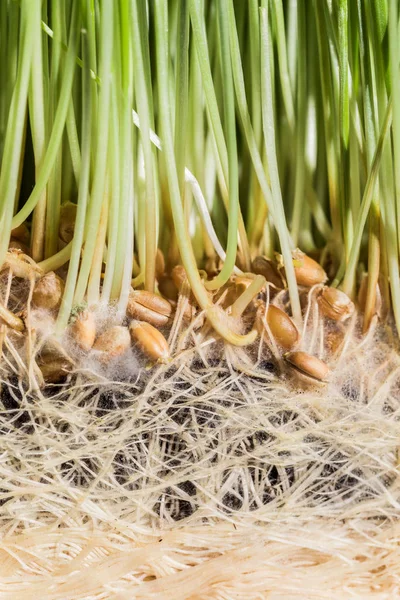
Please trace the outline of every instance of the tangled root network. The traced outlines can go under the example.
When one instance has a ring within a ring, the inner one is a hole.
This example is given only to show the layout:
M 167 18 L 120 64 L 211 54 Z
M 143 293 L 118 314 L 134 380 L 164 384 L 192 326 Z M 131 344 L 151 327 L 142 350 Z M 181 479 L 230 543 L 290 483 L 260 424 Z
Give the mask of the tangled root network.
M 0 428 L 0 598 L 5 599 L 49 598 L 60 599 L 154 599 L 158 600 L 209 599 L 392 599 L 400 596 L 400 548 L 398 448 L 400 440 L 400 357 L 383 332 L 372 331 L 364 340 L 352 333 L 346 339 L 325 388 L 299 386 L 279 370 L 279 362 L 269 359 L 268 349 L 258 346 L 245 354 L 209 339 L 200 347 L 188 347 L 169 364 L 149 369 L 132 355 L 130 365 L 114 365 L 115 381 L 86 359 L 64 383 L 36 390 L 17 375 L 21 367 L 12 351 L 2 365 Z

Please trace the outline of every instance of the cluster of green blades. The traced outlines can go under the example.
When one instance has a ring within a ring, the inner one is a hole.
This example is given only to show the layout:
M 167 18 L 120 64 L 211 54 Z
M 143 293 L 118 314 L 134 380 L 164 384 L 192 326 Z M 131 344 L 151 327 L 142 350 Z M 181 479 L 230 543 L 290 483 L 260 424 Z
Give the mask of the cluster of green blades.
M 57 327 L 63 330 L 75 305 L 114 302 L 125 308 L 132 280 L 153 292 L 156 288 L 156 248 L 163 250 L 169 268 L 180 262 L 185 266 L 192 290 L 214 326 L 224 335 L 207 293 L 224 285 L 235 270 L 250 271 L 254 256 L 282 253 L 294 319 L 302 319 L 291 253 L 296 248 L 328 258 L 332 283 L 354 298 L 362 271 L 369 274 L 364 318 L 369 322 L 376 304 L 377 284 L 400 325 L 399 249 L 400 245 L 400 44 L 398 0 L 91 0 L 3 0 L 0 4 L 0 162 L 0 264 L 5 258 L 12 229 L 23 223 L 29 224 L 31 257 L 47 271 L 69 263 L 65 292 Z M 61 205 L 66 201 L 78 204 L 74 237 L 66 247 L 60 247 L 58 235 Z M 215 257 L 224 266 L 215 278 L 204 282 L 197 270 Z

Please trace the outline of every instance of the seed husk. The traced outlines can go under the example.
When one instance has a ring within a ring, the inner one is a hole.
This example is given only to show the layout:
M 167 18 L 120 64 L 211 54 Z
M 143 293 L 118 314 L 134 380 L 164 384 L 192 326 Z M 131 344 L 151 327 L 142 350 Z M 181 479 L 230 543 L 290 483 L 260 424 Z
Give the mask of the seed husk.
M 221 260 L 218 256 L 211 256 L 213 257 L 208 257 L 205 263 L 204 269 L 209 277 L 213 277 L 215 276 L 221 271 L 223 264 Z
M 177 301 L 178 297 L 178 290 L 171 276 L 163 275 L 165 276 L 161 277 L 158 283 L 158 288 L 163 297 L 167 298 L 169 300 L 173 301 Z
M 349 318 L 353 313 L 355 308 L 354 304 L 346 294 L 340 290 L 330 287 L 324 287 L 318 298 L 318 303 L 323 314 L 333 320 L 342 322 Z
M 305 352 L 301 351 L 295 351 L 285 354 L 284 358 L 299 374 L 317 382 L 326 382 L 329 374 L 330 370 L 326 363 L 320 359 Z
M 171 273 L 172 278 L 176 287 L 179 291 L 183 283 L 183 282 L 187 280 L 187 276 L 186 271 L 182 265 L 176 265 L 173 269 Z
M 77 205 L 71 202 L 65 202 L 61 207 L 60 211 L 60 215 L 59 236 L 63 242 L 68 243 L 72 240 L 74 233 L 77 209 Z
M 296 280 L 298 284 L 307 287 L 311 287 L 317 284 L 322 284 L 326 282 L 328 278 L 326 273 L 322 266 L 314 260 L 298 249 L 295 249 L 292 253 L 293 262 Z
M 59 308 L 64 290 L 64 283 L 62 279 L 52 271 L 50 271 L 43 276 L 36 284 L 33 293 L 32 298 L 33 304 L 37 307 L 43 308 L 49 310 L 53 310 Z
M 150 323 L 133 320 L 130 325 L 129 328 L 132 339 L 139 346 L 143 353 L 153 360 L 158 361 L 166 361 L 169 357 L 169 348 L 168 343 L 164 336 L 154 327 Z
M 298 343 L 300 339 L 299 331 L 292 320 L 284 311 L 273 305 L 269 305 L 267 310 L 266 319 L 271 332 L 277 344 L 284 349 L 289 350 L 295 347 Z
M 284 286 L 282 278 L 276 266 L 272 260 L 264 256 L 260 255 L 255 258 L 252 262 L 252 269 L 255 274 L 259 274 L 265 277 L 266 280 L 277 288 L 281 290 Z
M 257 309 L 255 322 L 255 326 L 260 334 L 261 334 L 265 327 L 263 316 L 265 316 L 270 332 L 278 346 L 286 350 L 291 350 L 297 345 L 300 339 L 300 334 L 296 326 L 290 317 L 285 312 L 274 305 L 269 305 L 265 315 L 265 303 L 261 300 L 257 300 Z
M 245 276 L 235 276 L 230 278 L 226 285 L 222 290 L 225 295 L 222 304 L 223 308 L 227 308 L 232 305 L 251 284 L 255 279 Z
M 12 238 L 21 242 L 25 245 L 29 245 L 30 237 L 29 229 L 25 223 L 22 223 L 22 224 L 15 228 L 11 230 L 11 238 Z
M 196 307 L 193 306 L 190 301 L 188 301 L 184 310 L 183 317 L 184 321 L 190 322 L 196 317 L 197 311 Z M 202 326 L 203 322 L 199 321 L 199 326 Z
M 184 283 L 188 284 L 188 280 L 186 271 L 182 265 L 176 265 L 172 271 L 171 276 L 176 287 L 178 291 L 178 296 L 182 291 L 182 287 Z M 197 304 L 194 296 L 191 291 L 189 294 L 189 302 L 194 305 Z M 199 276 L 203 279 L 207 279 L 207 273 L 203 270 L 199 270 Z
M 57 357 L 49 361 L 41 362 L 40 361 L 38 365 L 42 374 L 43 378 L 46 383 L 57 383 L 67 376 L 69 372 L 71 372 L 72 367 L 71 363 L 61 357 Z
M 225 295 L 222 301 L 221 307 L 227 308 L 233 304 L 237 299 L 240 295 L 241 291 L 240 289 L 231 278 L 231 279 L 223 289 L 222 287 L 222 291 Z
M 113 326 L 100 335 L 96 340 L 92 348 L 100 352 L 99 360 L 104 363 L 108 362 L 112 359 L 122 355 L 129 349 L 131 340 L 128 328 L 123 326 Z
M 11 251 L 16 250 L 28 256 L 29 256 L 30 252 L 30 250 L 26 244 L 15 238 L 11 238 L 9 244 L 9 248 L 7 248 Z
M 241 276 L 235 276 L 234 281 L 235 285 L 241 290 L 241 292 L 248 288 L 253 282 L 254 280 L 254 276 L 239 275 Z
M 62 343 L 58 341 L 56 337 L 50 336 L 45 342 L 43 346 L 40 354 L 41 358 L 44 362 L 49 362 L 53 359 L 57 358 L 61 358 L 65 360 L 71 364 L 73 364 L 73 360 L 70 356 Z
M 174 282 L 178 290 L 182 289 L 181 288 L 182 283 L 187 280 L 187 277 L 185 269 L 182 265 L 176 265 L 172 270 L 171 275 Z
M 94 316 L 92 312 L 88 310 L 83 310 L 72 323 L 70 327 L 70 333 L 77 345 L 84 351 L 89 351 L 94 343 L 96 335 L 96 325 Z
M 37 364 L 40 369 L 43 378 L 46 383 L 57 383 L 67 376 L 74 366 L 74 362 L 68 354 L 61 343 L 55 338 L 49 338 L 43 347 Z
M 167 300 L 156 294 L 143 290 L 132 290 L 129 297 L 127 308 L 127 316 L 133 319 L 143 320 L 160 327 L 166 325 L 170 318 L 172 311 L 171 305 Z

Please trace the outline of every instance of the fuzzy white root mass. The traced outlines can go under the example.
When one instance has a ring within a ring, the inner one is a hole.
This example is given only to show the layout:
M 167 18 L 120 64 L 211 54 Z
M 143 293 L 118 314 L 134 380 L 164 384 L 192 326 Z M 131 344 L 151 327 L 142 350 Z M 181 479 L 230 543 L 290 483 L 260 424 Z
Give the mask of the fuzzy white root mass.
M 263 341 L 249 353 L 228 348 L 210 338 L 183 342 L 178 326 L 172 329 L 172 345 L 185 347 L 170 364 L 147 369 L 141 358 L 129 353 L 102 371 L 94 357 L 82 359 L 65 383 L 40 389 L 21 378 L 21 359 L 9 340 L 4 342 L 6 360 L 2 362 L 0 429 L 0 594 L 2 599 L 39 597 L 66 599 L 243 599 L 396 598 L 400 592 L 400 482 L 398 464 L 400 397 L 400 358 L 386 332 L 375 330 L 362 340 L 354 322 L 333 361 L 330 382 L 324 387 L 298 387 L 279 367 Z M 322 348 L 327 333 L 309 322 L 304 337 L 309 347 Z

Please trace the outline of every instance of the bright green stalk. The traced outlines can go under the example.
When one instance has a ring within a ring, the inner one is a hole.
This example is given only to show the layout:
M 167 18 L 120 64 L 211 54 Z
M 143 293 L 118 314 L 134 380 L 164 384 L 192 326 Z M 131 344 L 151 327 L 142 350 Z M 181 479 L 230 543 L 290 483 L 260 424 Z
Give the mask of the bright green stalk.
M 142 143 L 145 169 L 146 200 L 145 205 L 145 265 L 141 265 L 142 271 L 144 266 L 145 280 L 145 289 L 149 291 L 154 291 L 155 281 L 155 262 L 157 246 L 156 223 L 156 183 L 154 177 L 154 172 L 155 168 L 153 151 L 150 139 L 150 122 L 148 89 L 145 72 L 147 66 L 143 54 L 140 33 L 140 25 L 138 7 L 137 2 L 132 2 L 133 28 L 133 46 L 136 78 L 135 83 L 136 98 L 138 106 L 138 111 L 140 122 L 140 138 Z
M 333 82 L 332 67 L 330 59 L 328 40 L 324 26 L 325 21 L 323 7 L 322 3 L 318 0 L 314 0 L 314 5 L 316 17 L 320 76 L 322 95 L 322 104 L 324 111 L 325 143 L 325 147 L 328 175 L 328 181 L 330 212 L 333 228 L 333 233 L 337 248 L 337 254 L 340 255 L 340 244 L 342 240 L 342 234 L 340 220 L 339 207 L 338 162 L 337 158 L 339 154 L 337 144 L 336 132 L 339 126 L 337 119 Z
M 384 214 L 386 219 L 384 223 L 389 276 L 393 310 L 398 333 L 400 336 L 400 288 L 399 265 L 400 229 L 400 95 L 400 84 L 399 77 L 400 55 L 398 3 L 394 0 L 388 0 L 389 13 L 388 17 L 389 57 L 389 84 L 393 106 L 392 145 L 392 165 L 388 165 L 389 159 L 384 163 L 385 170 L 381 184 L 384 188 L 383 193 L 383 199 L 385 206 Z M 381 22 L 386 20 L 385 10 L 380 6 Z M 388 181 L 393 181 L 393 186 L 388 186 Z M 376 5 L 382 3 L 376 2 Z M 393 178 L 389 176 L 393 174 Z
M 225 187 L 226 189 L 229 178 L 228 169 L 228 155 L 222 128 L 215 91 L 213 83 L 207 44 L 201 12 L 201 8 L 197 0 L 189 0 L 190 14 L 194 41 L 198 55 L 199 64 L 202 75 L 203 87 L 208 111 L 208 115 L 213 133 L 217 150 L 218 159 L 221 165 Z M 250 252 L 243 220 L 240 213 L 238 228 L 241 248 L 248 267 L 250 269 Z
M 389 144 L 386 144 L 383 151 L 382 169 L 380 181 L 382 204 L 382 225 L 384 232 L 384 236 L 382 236 L 382 244 L 386 251 L 387 269 L 388 279 L 390 283 L 391 304 L 398 333 L 400 330 L 400 298 L 399 253 L 396 213 L 396 200 L 394 192 L 393 155 Z
M 193 290 L 197 298 L 205 308 L 210 306 L 210 301 L 201 282 L 197 269 L 184 216 L 180 193 L 178 176 L 173 148 L 171 121 L 168 88 L 168 50 L 165 32 L 166 14 L 165 0 L 155 0 L 156 37 L 156 50 L 160 122 L 162 135 L 164 155 L 166 165 L 171 205 L 176 233 L 177 233 L 182 261 L 185 267 Z
M 353 225 L 356 221 L 361 201 L 360 180 L 360 175 L 359 177 L 360 170 L 359 151 L 356 137 L 352 126 L 350 130 L 349 151 L 349 156 L 351 167 L 351 171 L 352 175 L 350 179 L 350 205 L 351 217 Z
M 239 43 L 235 23 L 235 18 L 232 0 L 228 0 L 229 12 L 229 21 L 231 32 L 230 40 L 231 44 L 232 66 L 236 97 L 239 112 L 243 129 L 249 149 L 255 171 L 266 202 L 273 219 L 276 219 L 274 201 L 263 165 L 250 118 L 246 97 L 245 86 L 241 61 Z
M 360 170 L 362 165 L 360 163 L 360 154 L 354 120 L 352 119 L 350 123 L 349 144 L 350 179 L 349 186 L 349 210 L 353 227 L 356 220 L 361 202 L 360 179 Z M 354 87 L 350 100 L 350 114 L 355 115 L 358 104 L 359 94 L 362 88 L 360 84 L 360 73 L 362 68 L 361 51 L 361 43 L 358 27 L 357 8 L 356 4 L 350 4 L 350 20 L 351 24 L 350 41 L 349 47 L 350 49 L 349 61 L 353 75 Z
M 347 150 L 349 137 L 349 91 L 348 68 L 348 0 L 339 0 L 339 21 L 338 25 L 339 33 L 339 57 L 340 97 L 340 110 L 339 114 L 340 130 L 342 142 Z
M 188 123 L 188 90 L 189 42 L 189 22 L 188 0 L 180 0 L 178 8 L 178 19 L 176 64 L 175 68 L 176 72 L 175 105 L 175 118 L 174 145 L 180 189 L 184 191 L 184 177 L 186 150 L 186 134 Z
M 98 304 L 100 299 L 100 284 L 103 260 L 107 253 L 106 246 L 106 239 L 108 219 L 109 209 L 109 178 L 107 175 L 106 179 L 97 234 L 96 244 L 94 250 L 87 288 L 87 302 L 90 307 Z M 127 253 L 126 251 L 125 256 L 126 258 Z
M 216 332 L 232 344 L 241 346 L 253 342 L 256 336 L 256 331 L 244 336 L 236 334 L 229 330 L 227 323 L 222 317 L 221 310 L 213 306 L 203 285 L 198 272 L 182 208 L 178 177 L 173 149 L 173 143 L 170 108 L 168 100 L 168 49 L 166 35 L 166 13 L 167 5 L 165 0 L 155 0 L 156 50 L 160 120 L 170 196 L 170 200 L 180 253 L 193 292 L 202 309 L 206 311 L 208 319 Z
M 154 42 L 154 35 L 152 47 L 149 44 L 149 37 L 147 32 L 148 26 L 148 21 L 145 3 L 140 1 L 138 5 L 139 11 L 139 24 L 144 65 L 144 70 L 146 85 L 148 104 L 149 102 L 149 121 L 151 129 L 155 130 L 155 115 L 153 95 L 152 62 L 150 58 L 150 54 L 155 55 Z M 153 174 L 155 193 L 156 211 L 155 209 L 156 231 L 156 238 L 159 239 L 160 233 L 160 220 L 162 212 L 162 208 L 160 200 L 160 190 L 157 149 L 152 146 L 153 156 Z
M 120 203 L 120 155 L 119 134 L 118 103 L 116 86 L 113 86 L 111 93 L 111 133 L 109 147 L 109 159 L 111 176 L 110 187 L 109 219 L 108 224 L 108 234 L 107 238 L 108 242 L 106 266 L 101 297 L 103 303 L 106 304 L 110 303 L 111 292 L 115 274 L 115 266 L 118 243 L 118 230 Z M 115 297 L 117 297 L 120 286 L 116 286 Z
M 127 290 L 123 280 L 127 262 L 130 264 L 130 273 L 132 273 L 133 250 L 129 251 L 133 237 L 133 221 L 130 217 L 130 206 L 133 200 L 133 167 L 132 144 L 133 129 L 132 116 L 133 92 L 133 57 L 132 38 L 137 36 L 132 36 L 132 13 L 130 0 L 120 0 L 120 13 L 119 34 L 121 65 L 121 95 L 119 105 L 120 127 L 120 202 L 118 228 L 118 239 L 114 279 L 112 291 L 112 298 L 119 297 L 120 302 L 123 296 L 127 300 L 130 284 Z M 148 234 L 152 235 L 154 230 L 150 229 Z M 149 203 L 153 200 L 149 197 Z M 157 242 L 152 240 L 153 245 Z
M 388 267 L 390 282 L 390 287 L 392 299 L 392 306 L 398 333 L 400 330 L 400 288 L 399 265 L 397 242 L 397 233 L 395 223 L 395 207 L 392 203 L 390 198 L 386 196 L 384 199 L 387 203 L 386 210 L 388 211 L 388 215 L 384 225 L 385 229 L 385 236 L 387 243 L 387 253 Z
M 29 115 L 35 159 L 35 173 L 37 178 L 40 171 L 45 153 L 46 141 L 46 117 L 48 108 L 44 90 L 44 70 L 42 46 L 41 13 L 38 10 L 35 14 L 36 22 L 36 33 L 34 41 L 32 68 L 29 95 Z M 34 212 L 32 224 L 31 241 L 31 251 L 32 257 L 37 263 L 43 259 L 44 251 L 45 222 L 46 208 L 46 200 L 47 196 L 45 188 L 37 205 Z
M 295 126 L 294 105 L 291 86 L 288 64 L 287 48 L 285 28 L 282 0 L 275 0 L 273 14 L 275 18 L 276 26 L 276 38 L 278 55 L 279 71 L 279 79 L 281 87 L 284 104 L 290 130 L 293 132 Z M 297 47 L 298 56 L 299 60 L 304 49 Z M 299 5 L 299 9 L 304 11 L 304 5 L 300 0 Z M 302 77 L 301 68 L 299 67 L 298 71 Z M 298 112 L 297 117 L 300 117 Z
M 381 44 L 385 34 L 388 22 L 388 0 L 373 0 L 372 3 L 373 18 L 377 29 L 379 42 Z
M 201 74 L 195 47 L 193 43 L 190 48 L 189 87 L 189 101 L 190 105 L 189 110 L 190 136 L 191 143 L 187 145 L 187 149 L 189 160 L 188 166 L 196 176 L 202 189 L 204 189 L 205 181 L 205 158 L 206 152 L 205 148 L 206 142 L 205 140 L 206 134 L 204 123 L 204 112 L 202 88 Z
M 292 92 L 294 91 L 296 82 L 297 66 L 297 20 L 298 16 L 297 5 L 297 0 L 289 0 L 287 10 L 288 17 L 287 18 L 288 25 L 287 46 L 288 64 L 288 68 Z
M 45 273 L 52 271 L 55 271 L 65 265 L 69 260 L 71 255 L 72 247 L 72 241 L 67 244 L 67 245 L 54 255 L 44 260 L 37 263 L 39 268 Z
M 260 155 L 250 119 L 246 97 L 242 66 L 241 63 L 238 39 L 235 24 L 235 20 L 232 1 L 229 1 L 229 19 L 231 31 L 231 45 L 232 63 L 234 80 L 237 103 L 243 129 L 249 149 L 255 171 L 266 203 L 274 221 L 274 225 L 279 233 L 280 240 L 282 246 L 289 246 L 292 250 L 294 247 L 287 229 L 286 221 L 282 221 L 278 210 L 276 210 L 274 203 L 274 199 L 267 181 L 266 172 Z
M 233 79 L 230 48 L 229 17 L 222 0 L 218 1 L 218 18 L 220 38 L 220 51 L 221 55 L 223 72 L 224 104 L 224 112 L 228 155 L 229 191 L 228 234 L 226 253 L 226 257 L 221 272 L 211 281 L 206 282 L 207 289 L 214 290 L 224 285 L 231 275 L 235 265 L 237 249 L 237 238 L 239 207 L 238 172 L 238 164 L 236 130 L 234 96 Z
M 210 172 L 207 169 L 207 157 L 206 142 L 206 133 L 204 121 L 203 98 L 201 76 L 198 60 L 194 46 L 193 44 L 190 49 L 189 84 L 189 130 L 190 144 L 186 144 L 188 157 L 188 165 L 191 171 L 195 174 L 200 186 L 205 192 L 206 200 L 208 195 L 205 188 L 206 176 Z M 212 257 L 214 254 L 213 246 L 204 227 L 202 229 L 204 253 L 206 257 Z M 214 194 L 210 194 L 208 198 L 209 202 L 208 207 L 211 211 L 214 198 Z
M 388 211 L 385 205 L 385 197 L 390 192 L 392 200 L 394 196 L 393 187 L 392 162 L 392 148 L 386 143 L 383 153 L 381 174 L 383 174 L 379 182 L 379 206 L 380 210 L 379 231 L 380 253 L 380 271 L 379 288 L 381 292 L 384 304 L 390 310 L 391 305 L 390 288 L 390 282 L 397 281 L 392 277 L 389 278 L 388 265 L 387 239 L 385 231 L 385 226 L 386 218 L 384 213 Z M 388 95 L 386 86 L 388 74 L 386 66 L 386 55 L 384 56 L 382 41 L 386 32 L 388 15 L 387 10 L 387 4 L 386 0 L 374 0 L 372 10 L 368 10 L 369 20 L 372 25 L 373 38 L 369 44 L 378 51 L 372 53 L 374 60 L 376 74 L 377 86 L 378 124 L 383 120 L 388 99 Z M 398 296 L 399 290 L 396 291 L 393 287 L 394 298 Z M 375 300 L 376 294 L 376 286 L 372 293 Z M 386 172 L 390 173 L 390 179 L 385 177 Z
M 275 145 L 275 131 L 272 96 L 272 86 L 270 66 L 270 52 L 268 18 L 268 8 L 260 8 L 261 20 L 261 72 L 263 107 L 263 125 L 266 150 L 271 181 L 272 194 L 274 198 L 274 203 L 278 216 L 276 227 L 279 235 L 288 285 L 293 317 L 299 326 L 302 321 L 301 310 L 291 251 L 288 241 L 279 177 Z
M 144 269 L 146 262 L 146 237 L 145 233 L 146 229 L 145 227 L 146 199 L 146 183 L 142 180 L 137 181 L 137 199 L 134 216 L 135 230 L 136 247 L 140 272 L 140 280 L 143 284 L 145 274 Z M 136 159 L 136 164 L 137 166 L 142 159 L 140 155 Z
M 384 145 L 392 120 L 392 104 L 391 101 L 388 105 L 385 118 L 376 148 L 364 192 L 361 206 L 354 233 L 352 245 L 350 251 L 349 258 L 344 279 L 341 287 L 346 294 L 351 295 L 354 288 L 358 258 L 361 245 L 362 236 L 370 208 L 377 179 Z
M 62 147 L 62 157 L 63 161 L 61 183 L 61 204 L 67 201 L 73 201 L 76 196 L 79 180 L 80 160 L 80 149 L 77 129 L 78 125 L 75 121 L 75 119 L 80 122 L 81 116 L 81 91 L 80 86 L 77 82 L 78 77 L 74 83 L 71 99 L 66 121 L 66 135 L 63 136 Z
M 379 42 L 375 35 L 375 30 L 369 5 L 365 2 L 366 23 L 365 34 L 365 46 L 362 50 L 366 68 L 363 70 L 361 61 L 362 87 L 364 91 L 365 107 L 366 157 L 370 167 L 373 157 L 373 151 L 376 145 L 379 127 L 378 92 L 378 80 L 376 70 L 377 65 L 374 60 L 374 56 L 379 53 Z M 368 330 L 370 322 L 375 310 L 376 296 L 376 288 L 379 276 L 380 260 L 380 193 L 378 180 L 372 201 L 369 219 L 368 254 L 368 283 L 364 314 L 364 331 Z M 361 39 L 363 34 L 361 17 L 359 9 L 360 37 L 360 51 L 361 49 Z M 384 74 L 380 73 L 381 79 L 384 83 Z
M 16 214 L 12 220 L 12 227 L 14 228 L 23 223 L 34 209 L 47 183 L 55 162 L 58 150 L 61 143 L 67 114 L 75 69 L 76 64 L 75 59 L 78 47 L 80 26 L 80 10 L 78 10 L 78 3 L 74 3 L 71 19 L 70 35 L 67 54 L 64 66 L 62 82 L 57 109 L 46 152 L 39 175 L 37 177 L 35 186 L 29 198 L 21 210 Z
M 396 216 L 396 199 L 394 191 L 393 160 L 393 153 L 390 144 L 385 144 L 383 151 L 381 176 L 380 183 L 382 205 L 381 216 L 382 228 L 384 233 L 381 237 L 382 241 L 382 255 L 385 254 L 386 263 L 382 264 L 382 273 L 386 274 L 387 278 L 383 290 L 387 292 L 387 287 L 390 283 L 390 297 L 387 306 L 392 308 L 398 333 L 400 330 L 400 290 L 398 238 Z
M 71 100 L 68 110 L 66 122 L 66 129 L 68 137 L 69 149 L 74 177 L 77 185 L 79 185 L 80 172 L 81 168 L 81 155 L 78 132 L 77 127 L 76 118 L 74 106 Z
M 7 40 L 8 14 L 8 4 L 5 2 L 0 2 L 0 65 L 7 65 L 7 57 L 8 53 Z M 7 125 L 8 107 L 6 102 L 8 94 L 3 89 L 3 93 L 0 96 L 0 165 L 3 154 L 3 147 L 6 129 Z M 3 81 L 6 78 L 2 77 Z
M 325 2 L 321 2 L 317 4 L 317 9 L 321 8 L 324 15 L 324 27 L 323 34 L 327 41 L 329 46 L 329 51 L 330 57 L 328 58 L 332 65 L 331 71 L 335 102 L 339 115 L 340 109 L 340 63 L 340 55 L 344 53 L 340 46 L 334 25 L 332 15 L 329 9 L 331 3 Z M 360 111 L 357 102 L 354 108 L 354 113 L 351 112 L 351 103 L 349 106 L 348 112 L 353 122 L 361 152 L 363 152 L 364 141 L 361 123 Z M 347 80 L 348 90 L 347 95 L 350 97 L 354 94 L 353 87 L 352 75 L 349 62 L 347 62 Z M 340 136 L 340 122 L 338 125 L 339 138 Z M 346 54 L 348 55 L 348 39 Z
M 98 13 L 98 3 L 91 0 L 87 9 L 88 15 L 86 24 L 88 33 L 89 45 L 89 61 L 92 72 L 92 79 L 91 83 L 92 87 L 92 115 L 98 115 L 98 104 L 99 88 L 101 83 L 98 77 L 98 61 L 97 54 L 98 32 Z M 91 169 L 94 170 L 95 153 L 97 142 L 97 138 L 96 127 L 92 127 L 92 132 Z
M 400 60 L 399 19 L 397 0 L 388 0 L 389 4 L 389 16 L 388 20 L 389 42 L 390 73 L 391 91 L 393 102 L 393 151 L 394 171 L 395 190 L 397 223 L 397 233 L 400 245 L 400 72 L 399 68 Z
M 332 230 L 324 211 L 323 207 L 320 202 L 317 194 L 311 185 L 309 176 L 306 188 L 306 195 L 308 204 L 315 223 L 315 226 L 322 236 L 325 241 L 328 241 L 332 239 Z
M 18 60 L 20 45 L 19 37 L 21 24 L 20 14 L 21 10 L 17 2 L 1 2 L 8 7 L 8 19 L 5 20 L 7 30 L 4 38 L 6 45 L 6 59 L 1 68 L 6 70 L 6 77 L 7 85 L 2 92 L 2 96 L 4 96 L 6 111 L 6 121 L 8 118 L 8 113 L 10 109 L 13 93 L 17 78 Z M 4 142 L 4 136 L 1 141 Z
M 305 180 L 306 163 L 305 159 L 306 139 L 307 99 L 307 73 L 306 69 L 307 59 L 307 36 L 305 20 L 305 7 L 303 2 L 299 2 L 298 7 L 298 42 L 297 95 L 296 100 L 297 104 L 296 123 L 296 140 L 295 163 L 295 188 L 293 210 L 291 226 L 291 232 L 293 243 L 297 246 L 299 241 L 300 232 L 304 210 Z
M 351 219 L 351 212 L 349 209 L 349 194 L 350 168 L 350 163 L 348 147 L 349 143 L 349 124 L 350 104 L 348 66 L 348 0 L 339 0 L 338 30 L 339 56 L 339 116 L 340 138 L 340 197 L 339 202 L 341 215 L 345 254 L 343 259 L 347 261 L 352 242 L 353 230 L 353 225 Z
M 103 204 L 106 177 L 107 155 L 109 128 L 109 119 L 110 89 L 112 73 L 111 68 L 111 63 L 113 40 L 113 8 L 110 2 L 103 0 L 100 5 L 101 12 L 100 31 L 100 68 L 99 72 L 101 83 L 99 98 L 99 107 L 97 119 L 97 144 L 95 154 L 95 164 L 90 202 L 86 221 L 85 244 L 82 262 L 75 293 L 75 303 L 81 303 L 84 297 L 95 250 L 102 203 Z
M 121 242 L 119 235 L 119 228 L 122 217 L 121 212 L 126 201 L 122 196 L 121 166 L 123 162 L 121 158 L 121 133 L 122 121 L 121 117 L 123 113 L 121 109 L 122 102 L 121 93 L 122 86 L 121 51 L 121 43 L 114 44 L 112 60 L 115 66 L 113 73 L 113 83 L 110 94 L 110 125 L 108 155 L 108 162 L 110 169 L 108 184 L 110 188 L 110 198 L 109 205 L 111 214 L 108 224 L 107 249 L 107 256 L 105 274 L 102 290 L 102 302 L 116 302 L 120 295 L 122 286 L 124 263 L 124 256 L 120 256 Z M 120 11 L 116 10 L 114 17 L 114 39 L 119 40 Z
M 47 187 L 46 224 L 44 255 L 48 258 L 57 252 L 58 244 L 59 219 L 61 198 L 62 156 L 62 144 L 59 145 L 54 165 L 50 175 Z M 52 126 L 57 107 L 61 76 L 64 59 L 60 43 L 53 43 L 51 57 L 51 63 L 49 81 L 49 127 Z M 52 0 L 51 5 L 51 12 L 53 24 L 54 37 L 64 42 L 66 13 L 66 3 L 61 3 L 57 0 Z
M 364 105 L 364 126 L 366 142 L 366 159 L 368 167 L 371 165 L 378 135 L 378 109 L 376 101 L 376 95 L 377 91 L 373 60 L 371 53 L 373 50 L 369 43 L 369 39 L 371 36 L 370 28 L 364 29 L 361 3 L 359 0 L 358 5 L 358 18 L 360 45 L 360 59 L 361 87 Z
M 16 198 L 21 158 L 27 100 L 35 31 L 35 13 L 40 10 L 40 0 L 31 1 L 22 0 L 21 7 L 21 50 L 18 63 L 17 76 L 13 92 L 4 145 L 4 151 L 0 177 L 0 266 L 3 262 L 7 251 L 10 234 L 12 215 Z
M 77 212 L 69 265 L 65 289 L 56 324 L 56 329 L 58 333 L 62 333 L 67 324 L 73 305 L 73 301 L 81 256 L 81 252 L 84 235 L 86 214 L 89 197 L 89 185 L 91 150 L 91 137 L 92 115 L 91 108 L 92 104 L 91 93 L 91 85 L 89 65 L 89 54 L 87 34 L 84 34 L 82 39 L 83 55 L 82 82 L 82 119 L 81 138 L 82 158 L 79 183 Z M 90 0 L 86 0 L 86 13 Z
M 10 3 L 4 1 L 0 3 L 0 57 L 2 68 L 2 90 L 0 96 L 0 164 L 3 156 L 3 152 L 11 101 L 17 73 L 18 43 L 18 30 L 20 18 L 20 7 L 16 2 Z
M 125 315 L 129 299 L 132 278 L 134 251 L 134 209 L 133 204 L 131 201 L 128 206 L 127 223 L 128 224 L 125 251 L 125 258 L 121 286 L 121 290 L 118 303 L 118 310 L 120 315 Z M 135 189 L 135 183 L 133 180 L 133 171 L 132 174 L 132 180 L 128 182 L 130 183 L 129 189 L 130 197 L 137 193 Z M 132 163 L 133 165 L 133 159 L 134 151 L 131 150 Z
M 304 207 L 299 240 L 302 248 L 312 250 L 321 243 L 314 233 L 314 228 L 321 233 L 322 239 L 325 244 L 331 239 L 332 230 L 324 211 L 324 196 L 318 197 L 313 187 L 313 180 L 317 173 L 318 151 L 318 110 L 320 110 L 319 97 L 319 71 L 318 62 L 311 59 L 318 53 L 316 26 L 312 7 L 312 3 L 308 3 L 306 12 L 307 28 L 306 32 L 300 22 L 299 27 L 300 32 L 299 38 L 306 33 L 306 59 L 308 57 L 310 66 L 307 76 L 307 83 L 305 129 L 305 151 L 300 149 L 300 154 L 304 154 L 304 191 L 307 202 Z M 315 236 L 317 241 L 313 240 Z
M 259 69 L 249 68 L 250 78 L 249 86 L 251 94 L 249 101 L 249 107 L 250 119 L 252 123 L 257 150 L 261 151 L 262 143 L 262 126 L 261 103 L 261 91 L 260 74 Z M 262 236 L 263 225 L 258 216 L 261 209 L 260 204 L 266 202 L 259 192 L 259 184 L 253 171 L 251 177 L 252 179 L 250 188 L 251 200 L 248 204 L 248 212 L 247 216 L 249 225 L 249 236 L 252 243 L 257 243 L 257 239 Z M 258 0 L 249 0 L 248 5 L 249 30 L 254 32 L 260 30 L 259 23 Z M 249 65 L 260 65 L 260 40 L 258 35 L 251 35 L 249 42 Z M 235 67 L 236 59 L 232 57 L 234 73 L 235 79 Z M 236 45 L 235 40 L 235 36 L 232 36 L 232 42 Z
M 180 187 L 182 194 L 182 201 L 186 218 L 188 223 L 195 223 L 194 230 L 192 234 L 192 244 L 196 258 L 196 262 L 201 263 L 205 251 L 203 239 L 207 239 L 202 234 L 199 217 L 192 210 L 193 200 L 191 192 L 185 185 L 185 167 L 187 159 L 188 141 L 192 139 L 188 136 L 189 118 L 189 42 L 190 20 L 187 0 L 178 3 L 176 36 L 177 42 L 175 61 L 175 104 L 174 127 L 174 146 Z M 196 110 L 203 116 L 197 105 Z

